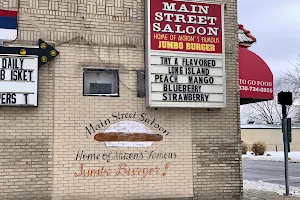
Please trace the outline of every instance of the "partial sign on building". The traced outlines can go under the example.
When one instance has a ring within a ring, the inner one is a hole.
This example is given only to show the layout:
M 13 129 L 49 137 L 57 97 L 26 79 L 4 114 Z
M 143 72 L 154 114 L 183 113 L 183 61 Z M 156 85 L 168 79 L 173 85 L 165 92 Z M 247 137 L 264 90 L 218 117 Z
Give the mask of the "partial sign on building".
M 17 37 L 17 11 L 1 10 L 0 8 L 0 40 L 6 40 L 11 41 L 16 39 Z
M 38 106 L 37 100 L 38 76 L 38 56 L 23 56 L 1 55 L 0 53 L 0 106 Z
M 38 42 L 38 46 L 31 47 L 15 46 L 0 46 L 0 106 L 38 106 L 38 67 L 43 65 L 50 61 L 60 54 L 59 52 L 50 45 L 40 39 Z
M 226 106 L 226 94 L 224 32 L 224 5 L 217 3 L 205 3 L 202 1 L 195 1 L 181 0 L 177 1 L 161 0 L 148 0 L 148 7 L 146 16 L 148 20 L 147 27 L 146 75 L 147 81 L 147 105 L 151 107 L 192 107 L 221 108 Z

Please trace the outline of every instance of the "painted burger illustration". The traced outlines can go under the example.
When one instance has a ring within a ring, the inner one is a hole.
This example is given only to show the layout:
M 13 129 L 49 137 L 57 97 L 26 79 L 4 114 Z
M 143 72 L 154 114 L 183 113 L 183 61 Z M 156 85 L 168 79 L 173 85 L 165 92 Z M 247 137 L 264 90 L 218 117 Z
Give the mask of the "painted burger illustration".
M 143 124 L 138 122 L 132 121 L 123 121 L 113 124 L 102 133 L 99 133 L 94 136 L 94 140 L 101 142 L 105 142 L 107 146 L 122 147 L 148 147 L 152 145 L 154 141 L 155 142 L 161 141 L 163 138 L 163 136 L 159 134 L 153 134 L 151 130 Z

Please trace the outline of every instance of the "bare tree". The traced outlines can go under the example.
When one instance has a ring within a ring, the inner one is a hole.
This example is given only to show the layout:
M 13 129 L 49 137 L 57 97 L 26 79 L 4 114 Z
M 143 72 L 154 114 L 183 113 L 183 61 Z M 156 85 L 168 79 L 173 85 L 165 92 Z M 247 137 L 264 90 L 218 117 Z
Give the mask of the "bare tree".
M 295 112 L 293 118 L 294 123 L 295 123 L 299 124 L 300 122 L 300 108 L 298 104 L 297 109 L 295 109 Z
M 276 100 L 270 100 L 272 101 L 267 101 L 256 103 L 250 104 L 249 107 L 254 111 L 249 117 L 249 121 L 253 121 L 254 123 L 261 124 L 263 123 L 268 124 L 275 124 L 279 122 L 280 118 L 280 113 L 279 109 L 280 109 L 276 104 Z
M 287 60 L 294 68 L 291 70 L 287 70 L 281 71 L 279 76 L 275 79 L 274 84 L 274 100 L 244 105 L 242 109 L 246 118 L 253 123 L 262 124 L 274 124 L 281 123 L 282 114 L 281 109 L 281 105 L 278 105 L 277 96 L 279 92 L 284 91 L 289 91 L 293 93 L 293 105 L 287 107 L 287 111 L 288 117 L 291 117 L 294 123 L 300 123 L 300 59 L 297 59 L 294 63 Z
M 277 94 L 282 91 L 294 91 L 292 86 L 291 84 L 287 84 L 283 76 L 279 76 L 281 77 L 276 78 L 274 82 L 275 82 L 274 87 L 274 99 L 269 101 L 265 101 L 246 105 L 246 110 L 248 110 L 248 122 L 250 122 L 258 124 L 277 124 L 281 122 L 282 115 L 281 111 L 281 107 L 278 103 L 277 98 Z M 297 100 L 298 96 L 297 95 L 293 95 L 294 100 L 292 101 L 294 102 L 292 106 L 287 106 L 287 111 L 288 117 L 293 116 L 298 107 L 297 104 Z M 299 120 L 300 118 L 300 111 L 299 113 Z
M 300 93 L 300 60 L 298 59 L 297 58 L 295 63 L 293 63 L 288 60 L 286 61 L 288 62 L 293 66 L 293 70 L 289 70 L 281 71 L 281 75 L 282 79 L 281 78 L 282 84 L 290 85 L 289 86 L 289 88 L 295 98 L 295 99 L 299 99 Z
M 293 69 L 291 70 L 286 70 L 281 72 L 282 79 L 282 83 L 288 85 L 289 85 L 290 90 L 293 94 L 293 96 L 295 104 L 294 108 L 295 112 L 293 117 L 294 119 L 293 121 L 296 123 L 300 123 L 300 60 L 299 58 L 295 60 L 297 61 L 293 63 L 291 61 L 287 60 L 293 67 Z

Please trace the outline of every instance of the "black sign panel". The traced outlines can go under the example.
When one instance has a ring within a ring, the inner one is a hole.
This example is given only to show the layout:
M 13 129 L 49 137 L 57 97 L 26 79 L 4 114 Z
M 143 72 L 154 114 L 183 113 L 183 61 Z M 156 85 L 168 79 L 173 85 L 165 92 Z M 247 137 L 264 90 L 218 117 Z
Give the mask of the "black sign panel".
M 90 83 L 89 94 L 111 94 L 112 92 L 112 84 L 96 83 Z
M 278 93 L 278 104 L 283 105 L 292 105 L 293 101 L 292 93 L 290 92 L 282 92 Z
M 138 97 L 142 98 L 145 97 L 145 71 L 143 70 L 139 70 L 135 73 L 137 73 L 137 97 Z

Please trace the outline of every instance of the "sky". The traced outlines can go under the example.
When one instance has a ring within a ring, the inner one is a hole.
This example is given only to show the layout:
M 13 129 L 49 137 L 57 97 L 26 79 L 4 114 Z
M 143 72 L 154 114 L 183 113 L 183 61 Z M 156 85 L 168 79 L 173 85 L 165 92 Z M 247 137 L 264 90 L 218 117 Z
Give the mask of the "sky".
M 300 59 L 300 0 L 238 0 L 238 23 L 243 24 L 245 29 L 249 30 L 253 36 L 257 39 L 257 43 L 252 44 L 252 47 L 248 49 L 259 55 L 268 65 L 276 78 L 279 75 L 281 71 L 292 70 L 293 66 L 288 61 L 296 64 L 296 59 Z

